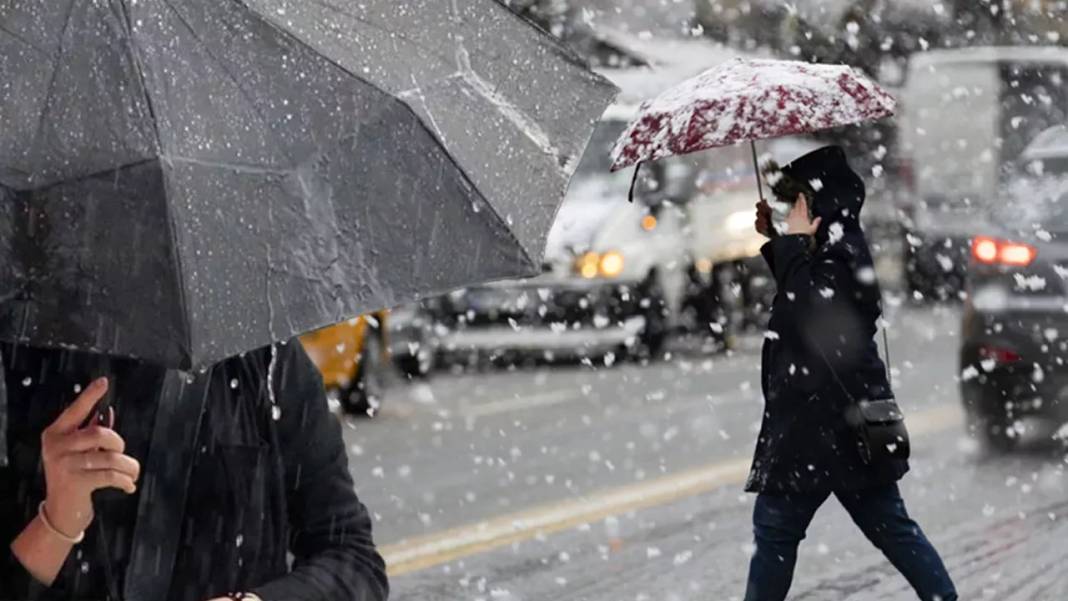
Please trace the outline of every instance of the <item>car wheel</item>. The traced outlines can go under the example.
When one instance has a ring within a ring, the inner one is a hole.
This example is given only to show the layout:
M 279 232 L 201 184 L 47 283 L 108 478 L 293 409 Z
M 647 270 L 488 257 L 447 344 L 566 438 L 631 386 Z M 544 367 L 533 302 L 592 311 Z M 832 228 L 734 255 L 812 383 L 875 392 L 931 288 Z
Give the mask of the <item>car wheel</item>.
M 642 306 L 642 315 L 645 319 L 645 325 L 639 336 L 639 347 L 636 356 L 643 359 L 656 359 L 662 357 L 667 336 L 666 303 L 659 285 L 655 280 L 655 276 L 651 276 L 644 287 L 643 285 L 641 300 Z
M 914 262 L 910 261 L 906 263 L 905 272 L 905 284 L 909 299 L 915 302 L 924 302 L 932 295 L 931 290 L 924 278 L 920 273 Z
M 420 348 L 417 352 L 403 355 L 405 356 L 395 358 L 395 366 L 402 376 L 409 380 L 423 379 L 429 377 L 436 368 L 434 355 Z
M 746 284 L 744 270 L 734 263 L 728 263 L 715 266 L 712 274 L 713 300 L 716 306 L 715 321 L 709 324 L 711 334 L 720 350 L 727 351 L 734 348 L 738 339 L 744 330 L 747 319 L 747 309 L 745 299 Z
M 1011 430 L 1011 426 L 1004 420 L 998 420 L 991 417 L 978 414 L 965 402 L 966 425 L 967 433 L 978 441 L 983 451 L 997 455 L 1009 453 L 1017 448 L 1019 440 Z
M 363 417 L 374 417 L 380 408 L 385 385 L 386 363 L 383 359 L 383 350 L 380 337 L 374 332 L 369 332 L 366 337 L 359 361 L 359 367 L 355 381 L 340 396 L 341 405 L 346 414 Z
M 1010 425 L 996 422 L 987 421 L 980 424 L 981 441 L 987 451 L 997 454 L 1004 454 L 1009 453 L 1017 449 L 1019 445 L 1019 437 L 1012 432 Z

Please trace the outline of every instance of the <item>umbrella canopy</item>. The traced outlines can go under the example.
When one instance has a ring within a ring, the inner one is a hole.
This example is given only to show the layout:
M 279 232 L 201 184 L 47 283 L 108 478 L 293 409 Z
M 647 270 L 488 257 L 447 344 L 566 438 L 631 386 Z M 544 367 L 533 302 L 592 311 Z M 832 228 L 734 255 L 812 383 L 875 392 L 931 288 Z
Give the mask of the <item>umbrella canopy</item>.
M 329 3 L 293 0 L 10 0 L 0 14 L 0 294 L 0 339 L 141 358 L 187 370 L 372 310 L 473 283 L 538 273 L 549 226 L 596 122 L 615 91 L 552 38 L 519 18 L 497 0 L 337 0 Z
M 641 162 L 754 140 L 801 134 L 884 118 L 893 114 L 895 102 L 892 96 L 876 84 L 847 66 L 809 64 L 804 62 L 738 58 L 729 61 L 698 76 L 683 82 L 642 105 L 638 116 L 622 135 L 612 151 L 613 171 Z

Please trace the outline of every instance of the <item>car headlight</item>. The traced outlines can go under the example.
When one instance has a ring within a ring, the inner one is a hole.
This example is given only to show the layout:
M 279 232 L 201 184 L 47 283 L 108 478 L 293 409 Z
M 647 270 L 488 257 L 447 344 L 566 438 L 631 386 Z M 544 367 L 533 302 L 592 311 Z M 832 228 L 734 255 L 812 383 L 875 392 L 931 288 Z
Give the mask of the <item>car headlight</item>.
M 598 253 L 589 252 L 580 256 L 576 262 L 576 270 L 583 278 L 592 279 L 598 276 L 599 272 L 599 265 L 601 257 Z
M 612 278 L 619 276 L 623 271 L 625 264 L 624 257 L 619 252 L 611 251 L 601 255 L 599 266 L 599 271 L 602 276 Z
M 622 274 L 625 266 L 625 260 L 622 254 L 616 251 L 611 251 L 604 253 L 589 252 L 582 255 L 576 260 L 575 269 L 583 278 L 590 279 L 599 277 L 614 278 Z
M 726 228 L 730 231 L 735 232 L 745 231 L 754 227 L 755 218 L 754 211 L 738 211 L 730 214 L 726 219 L 724 223 Z

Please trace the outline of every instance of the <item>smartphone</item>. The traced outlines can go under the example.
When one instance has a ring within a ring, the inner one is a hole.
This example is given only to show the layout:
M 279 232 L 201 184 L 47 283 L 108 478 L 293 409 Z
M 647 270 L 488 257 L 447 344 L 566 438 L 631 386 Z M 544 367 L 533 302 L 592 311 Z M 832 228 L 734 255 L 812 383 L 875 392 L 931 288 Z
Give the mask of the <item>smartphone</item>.
M 109 428 L 113 426 L 111 422 L 111 413 L 114 384 L 114 379 L 107 369 L 103 366 L 99 366 L 94 372 L 94 377 L 88 381 L 93 382 L 102 377 L 107 377 L 109 382 L 109 386 L 107 391 L 104 395 L 97 403 L 93 410 L 82 425 L 83 428 L 93 424 Z
M 93 425 L 97 425 L 110 428 L 113 425 L 110 423 L 111 403 L 111 393 L 110 390 L 97 403 L 93 410 L 80 427 L 84 428 Z

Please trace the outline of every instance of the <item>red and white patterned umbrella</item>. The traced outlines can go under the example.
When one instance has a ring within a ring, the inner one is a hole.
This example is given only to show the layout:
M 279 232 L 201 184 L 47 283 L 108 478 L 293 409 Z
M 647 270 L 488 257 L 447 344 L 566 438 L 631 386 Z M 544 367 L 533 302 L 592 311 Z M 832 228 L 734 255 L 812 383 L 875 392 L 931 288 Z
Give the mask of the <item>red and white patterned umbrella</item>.
M 800 134 L 885 118 L 893 114 L 896 102 L 888 92 L 850 67 L 842 65 L 821 65 L 795 61 L 751 59 L 734 59 L 684 82 L 641 105 L 638 116 L 619 139 L 612 152 L 613 171 L 643 162 L 748 141 Z

